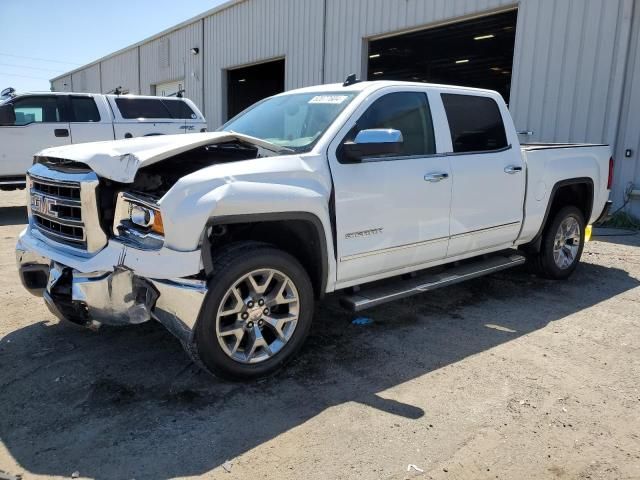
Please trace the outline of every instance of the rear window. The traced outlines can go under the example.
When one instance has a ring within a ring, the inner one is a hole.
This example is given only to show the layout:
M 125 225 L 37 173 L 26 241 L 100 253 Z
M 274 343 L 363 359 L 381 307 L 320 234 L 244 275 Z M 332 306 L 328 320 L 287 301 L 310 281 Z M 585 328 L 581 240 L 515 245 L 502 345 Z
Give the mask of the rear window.
M 194 112 L 184 101 L 180 100 L 137 98 L 130 98 L 122 97 L 115 100 L 123 118 L 128 119 L 135 119 L 139 118 L 152 119 L 165 119 L 169 118 L 174 119 L 194 119 L 198 117 Z
M 168 118 L 172 118 L 169 112 L 160 99 L 123 98 L 117 98 L 115 101 L 120 111 L 123 118 L 127 119 L 148 118 L 146 119 Z
M 78 122 L 100 122 L 100 115 L 94 100 L 92 97 L 71 97 L 71 106 L 73 113 L 73 121 Z
M 197 115 L 195 113 L 184 101 L 178 100 L 172 100 L 164 99 L 160 101 L 162 101 L 164 105 L 170 113 L 172 117 L 170 118 L 179 119 L 197 119 Z
M 508 147 L 503 121 L 497 103 L 491 98 L 479 96 L 454 94 L 441 94 L 449 125 L 454 152 L 479 152 L 496 150 Z

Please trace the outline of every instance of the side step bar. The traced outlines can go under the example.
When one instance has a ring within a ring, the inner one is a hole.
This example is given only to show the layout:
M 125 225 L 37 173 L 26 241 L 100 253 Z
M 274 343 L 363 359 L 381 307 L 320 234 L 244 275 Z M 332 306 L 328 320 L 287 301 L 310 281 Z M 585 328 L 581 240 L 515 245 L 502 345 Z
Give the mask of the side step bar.
M 17 188 L 22 189 L 26 187 L 26 176 L 0 177 L 0 189 L 5 190 L 13 190 Z
M 340 298 L 341 305 L 351 311 L 356 312 L 396 300 L 479 277 L 523 264 L 527 259 L 513 249 L 505 252 L 482 257 L 478 260 L 464 263 L 450 267 L 436 273 L 427 271 L 409 279 L 388 280 L 386 284 L 363 288 L 355 293 Z
M 0 186 L 26 186 L 26 181 L 24 180 L 4 180 L 0 179 Z

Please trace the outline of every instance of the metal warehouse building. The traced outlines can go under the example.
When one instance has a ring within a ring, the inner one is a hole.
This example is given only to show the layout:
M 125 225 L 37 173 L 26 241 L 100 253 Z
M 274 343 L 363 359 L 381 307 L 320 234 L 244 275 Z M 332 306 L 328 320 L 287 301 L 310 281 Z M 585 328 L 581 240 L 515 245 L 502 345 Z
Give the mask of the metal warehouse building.
M 631 206 L 640 216 L 640 173 L 637 167 L 640 133 L 640 7 L 635 0 L 412 0 L 233 0 L 157 35 L 51 80 L 53 91 L 109 92 L 119 87 L 131 93 L 166 95 L 182 89 L 204 112 L 212 129 L 259 98 L 297 87 L 341 81 L 352 71 L 367 79 L 396 79 L 477 86 L 499 90 L 508 102 L 518 130 L 533 132 L 522 141 L 584 142 L 609 143 L 615 147 L 616 177 L 613 199 L 618 206 L 635 184 L 639 190 L 631 192 Z

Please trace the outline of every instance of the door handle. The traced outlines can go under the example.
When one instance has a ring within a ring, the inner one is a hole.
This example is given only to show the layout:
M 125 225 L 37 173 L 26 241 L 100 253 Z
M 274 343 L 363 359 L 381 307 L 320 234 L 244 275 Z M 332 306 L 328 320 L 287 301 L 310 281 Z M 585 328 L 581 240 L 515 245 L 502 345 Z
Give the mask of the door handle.
M 521 166 L 510 165 L 504 168 L 504 172 L 508 174 L 513 174 L 521 172 L 523 170 Z
M 57 137 L 68 137 L 69 135 L 69 130 L 67 129 L 55 129 L 54 131 L 54 135 Z
M 429 173 L 431 174 L 427 174 L 424 176 L 424 180 L 433 183 L 441 181 L 449 177 L 448 173 Z

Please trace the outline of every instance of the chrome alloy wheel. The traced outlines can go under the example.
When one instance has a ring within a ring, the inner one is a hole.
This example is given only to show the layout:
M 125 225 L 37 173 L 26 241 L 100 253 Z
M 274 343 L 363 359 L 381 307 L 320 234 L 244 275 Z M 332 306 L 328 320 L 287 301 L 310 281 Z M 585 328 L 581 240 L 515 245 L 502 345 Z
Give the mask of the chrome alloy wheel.
M 580 225 L 577 219 L 570 215 L 561 222 L 554 239 L 553 253 L 555 264 L 561 269 L 567 269 L 575 262 L 580 246 L 581 236 Z
M 235 361 L 242 363 L 257 363 L 262 362 L 276 355 L 290 340 L 296 328 L 300 305 L 298 291 L 289 277 L 281 272 L 273 269 L 261 269 L 250 272 L 238 279 L 226 292 L 218 309 L 216 321 L 216 333 L 218 341 L 224 352 Z

